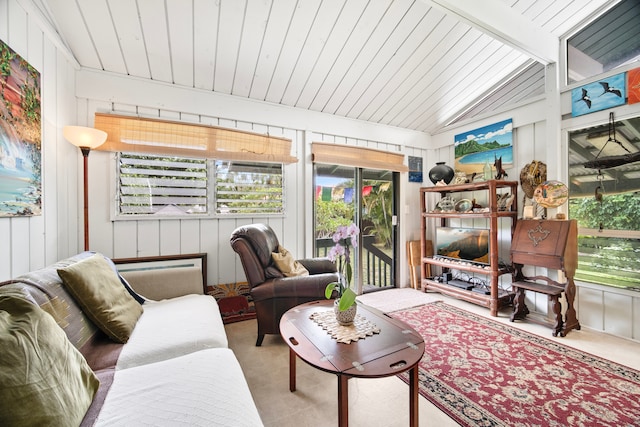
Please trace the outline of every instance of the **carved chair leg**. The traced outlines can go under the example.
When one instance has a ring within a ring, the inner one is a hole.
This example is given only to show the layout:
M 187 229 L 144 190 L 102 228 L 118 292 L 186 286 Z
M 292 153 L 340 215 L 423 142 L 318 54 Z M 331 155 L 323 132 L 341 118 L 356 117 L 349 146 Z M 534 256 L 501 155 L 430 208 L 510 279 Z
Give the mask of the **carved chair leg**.
M 522 288 L 516 288 L 516 293 L 513 302 L 514 308 L 510 318 L 511 323 L 515 320 L 520 320 L 524 319 L 529 312 L 528 308 L 525 302 L 525 290 Z
M 555 315 L 555 324 L 553 328 L 553 336 L 557 336 L 560 332 L 560 336 L 564 336 L 562 330 L 563 326 L 562 309 L 561 303 L 558 296 L 549 295 L 549 300 L 552 301 L 552 309 Z
M 257 340 L 256 342 L 256 346 L 261 346 L 262 343 L 264 338 L 264 334 L 258 334 Z

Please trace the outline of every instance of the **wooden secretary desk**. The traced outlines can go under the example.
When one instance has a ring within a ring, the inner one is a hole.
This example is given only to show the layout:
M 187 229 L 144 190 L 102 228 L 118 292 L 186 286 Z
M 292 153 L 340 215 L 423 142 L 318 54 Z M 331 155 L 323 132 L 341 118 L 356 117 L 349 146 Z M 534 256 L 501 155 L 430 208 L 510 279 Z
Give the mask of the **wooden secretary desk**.
M 511 257 L 514 268 L 512 287 L 516 293 L 514 301 L 514 309 L 510 320 L 524 319 L 529 312 L 525 302 L 525 291 L 528 290 L 548 295 L 555 317 L 555 323 L 553 327 L 553 336 L 564 336 L 572 329 L 580 329 L 574 305 L 576 291 L 574 277 L 577 266 L 577 220 L 518 220 L 513 236 L 511 250 Z M 528 277 L 523 274 L 522 270 L 524 266 L 531 266 L 563 271 L 566 280 L 564 284 L 544 276 L 536 276 Z M 564 291 L 567 304 L 567 308 L 563 319 L 560 298 Z

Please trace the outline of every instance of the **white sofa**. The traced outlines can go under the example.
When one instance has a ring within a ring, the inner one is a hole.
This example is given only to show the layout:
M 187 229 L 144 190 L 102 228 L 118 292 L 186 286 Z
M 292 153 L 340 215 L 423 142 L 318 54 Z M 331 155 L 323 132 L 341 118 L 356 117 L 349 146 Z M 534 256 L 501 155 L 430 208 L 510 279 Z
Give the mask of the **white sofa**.
M 17 292 L 49 313 L 64 331 L 69 341 L 82 355 L 100 383 L 82 421 L 82 425 L 111 426 L 133 425 L 246 426 L 262 426 L 261 420 L 240 366 L 228 343 L 222 320 L 215 298 L 202 294 L 202 280 L 199 273 L 182 275 L 177 282 L 165 287 L 172 297 L 161 300 L 162 294 L 155 294 L 156 300 L 142 301 L 142 313 L 136 321 L 128 340 L 123 344 L 114 342 L 87 316 L 58 274 L 58 270 L 80 262 L 95 254 L 85 252 L 40 270 L 31 272 L 1 284 L 0 295 Z M 170 277 L 133 274 L 128 277 L 132 289 L 148 289 L 151 281 L 161 278 L 165 286 Z M 64 419 L 64 414 L 57 414 L 56 423 Z M 176 288 L 182 289 L 182 295 L 176 296 Z M 109 259 L 105 258 L 111 267 L 115 268 Z M 127 281 L 123 280 L 123 290 Z

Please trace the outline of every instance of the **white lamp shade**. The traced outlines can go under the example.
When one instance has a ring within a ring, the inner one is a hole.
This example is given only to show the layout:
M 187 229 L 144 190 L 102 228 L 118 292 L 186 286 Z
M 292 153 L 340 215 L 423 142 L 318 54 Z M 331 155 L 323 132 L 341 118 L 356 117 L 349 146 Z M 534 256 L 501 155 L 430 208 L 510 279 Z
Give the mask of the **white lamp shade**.
M 107 137 L 107 133 L 103 131 L 93 128 L 77 126 L 65 126 L 63 129 L 63 135 L 69 142 L 78 147 L 93 149 L 104 143 Z

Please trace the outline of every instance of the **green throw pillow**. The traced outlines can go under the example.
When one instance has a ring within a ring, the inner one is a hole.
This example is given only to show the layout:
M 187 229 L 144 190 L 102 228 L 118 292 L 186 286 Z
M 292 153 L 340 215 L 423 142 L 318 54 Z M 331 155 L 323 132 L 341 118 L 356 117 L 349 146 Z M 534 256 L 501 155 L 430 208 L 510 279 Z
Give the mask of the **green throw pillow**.
M 278 245 L 278 252 L 272 252 L 272 258 L 276 266 L 282 273 L 286 277 L 301 276 L 305 276 L 309 275 L 309 271 L 300 263 L 294 259 L 290 252 L 283 247 Z
M 79 425 L 91 403 L 99 387 L 99 382 L 81 354 L 69 341 L 64 332 L 49 314 L 16 292 L 0 290 L 0 425 L 6 426 Z
M 104 332 L 115 341 L 122 343 L 127 342 L 143 310 L 141 305 L 130 295 L 122 285 L 117 275 L 109 265 L 103 255 L 97 254 L 57 271 L 68 290 L 82 308 L 86 315 Z

